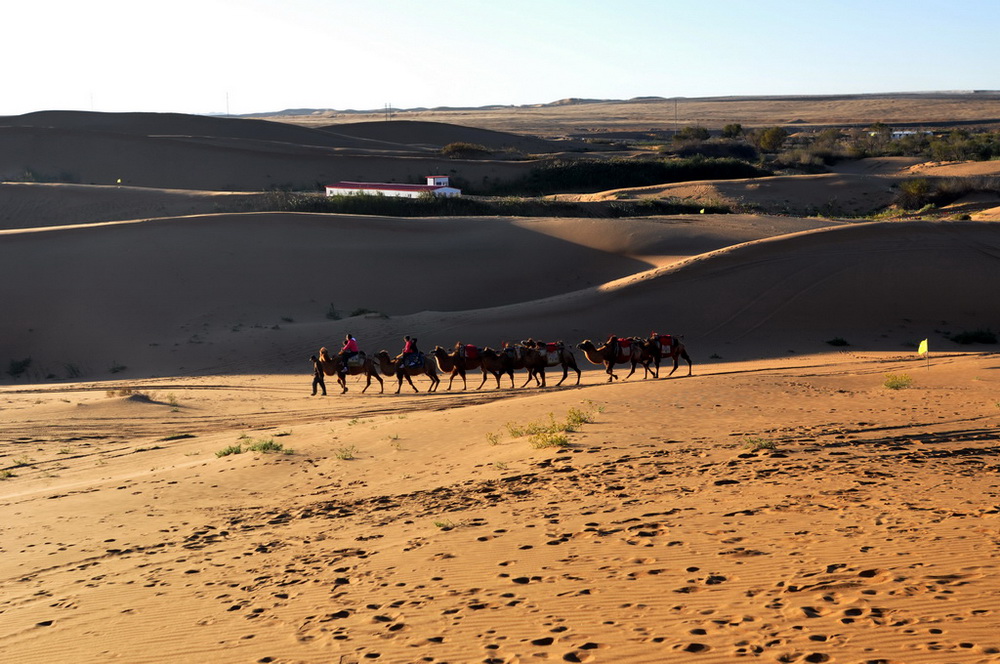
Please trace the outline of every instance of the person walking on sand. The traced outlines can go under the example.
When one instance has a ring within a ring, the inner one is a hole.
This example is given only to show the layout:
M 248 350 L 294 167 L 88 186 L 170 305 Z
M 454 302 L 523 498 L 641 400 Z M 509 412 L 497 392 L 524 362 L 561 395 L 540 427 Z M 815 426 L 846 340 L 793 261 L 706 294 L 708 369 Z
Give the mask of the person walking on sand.
M 322 388 L 322 396 L 327 396 L 326 386 L 325 385 L 324 372 L 321 361 L 314 355 L 309 358 L 313 362 L 314 374 L 312 386 L 312 396 L 317 395 L 317 387 Z

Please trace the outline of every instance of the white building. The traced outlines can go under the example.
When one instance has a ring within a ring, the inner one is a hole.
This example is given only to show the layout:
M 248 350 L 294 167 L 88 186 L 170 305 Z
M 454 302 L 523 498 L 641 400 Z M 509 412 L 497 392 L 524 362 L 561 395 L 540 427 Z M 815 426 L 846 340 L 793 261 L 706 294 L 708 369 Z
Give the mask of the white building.
M 461 190 L 450 186 L 448 176 L 427 176 L 427 184 L 419 185 L 392 183 L 340 182 L 325 187 L 327 196 L 367 194 L 400 197 L 417 198 L 425 194 L 430 194 L 435 196 L 450 197 L 461 196 Z

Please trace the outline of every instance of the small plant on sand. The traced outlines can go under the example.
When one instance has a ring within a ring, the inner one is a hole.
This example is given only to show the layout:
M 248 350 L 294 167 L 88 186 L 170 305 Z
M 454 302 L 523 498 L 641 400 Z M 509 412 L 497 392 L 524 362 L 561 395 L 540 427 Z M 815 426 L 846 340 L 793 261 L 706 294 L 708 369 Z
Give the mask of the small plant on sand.
M 493 446 L 500 444 L 500 435 L 495 432 L 491 432 L 486 434 L 486 438 L 489 444 Z
M 839 346 L 837 347 L 849 346 L 850 344 L 848 341 L 841 337 L 834 337 L 834 338 L 827 340 L 826 343 L 832 346 Z
M 11 478 L 16 476 L 12 471 L 8 469 L 3 469 L 5 470 L 0 470 L 0 480 L 5 480 Z
M 21 467 L 28 466 L 32 461 L 27 455 L 23 455 L 13 459 L 13 463 L 15 467 Z
M 176 434 L 165 437 L 159 440 L 164 442 L 184 439 L 197 437 L 193 434 L 187 433 L 183 433 L 181 434 Z
M 883 384 L 885 388 L 893 390 L 898 390 L 907 388 L 911 386 L 913 380 L 908 374 L 887 374 Z
M 525 432 L 524 428 L 509 422 L 504 425 L 510 435 L 515 438 L 523 436 Z
M 255 441 L 251 441 L 247 448 L 248 451 L 264 453 L 278 453 L 291 454 L 292 450 L 285 449 L 281 443 L 274 442 L 273 438 L 269 438 L 265 439 L 260 439 Z
M 334 303 L 330 303 L 326 314 L 326 318 L 333 320 L 339 320 L 341 317 L 341 315 L 335 307 Z
M 235 445 L 230 445 L 216 452 L 216 456 L 219 458 L 227 456 L 236 454 L 240 454 L 244 452 L 244 450 L 241 444 L 237 444 Z
M 352 446 L 341 447 L 336 450 L 335 455 L 337 459 L 344 460 L 352 460 L 356 458 L 357 449 L 355 445 L 350 445 Z
M 529 439 L 531 446 L 536 449 L 541 449 L 551 447 L 563 447 L 569 444 L 568 438 L 564 433 L 548 432 L 539 432 L 532 435 Z
M 771 440 L 760 437 L 749 437 L 744 439 L 743 444 L 743 448 L 754 452 L 762 450 L 772 450 L 776 449 L 776 444 Z
M 492 465 L 498 470 L 502 470 L 500 471 L 506 470 L 508 469 L 508 465 L 506 462 L 497 461 Z
M 433 524 L 436 527 L 442 530 L 450 530 L 456 527 L 456 525 L 453 521 L 449 520 L 445 520 L 441 521 L 434 521 Z
M 570 408 L 567 414 L 567 422 L 575 427 L 583 424 L 594 422 L 591 413 L 575 408 Z

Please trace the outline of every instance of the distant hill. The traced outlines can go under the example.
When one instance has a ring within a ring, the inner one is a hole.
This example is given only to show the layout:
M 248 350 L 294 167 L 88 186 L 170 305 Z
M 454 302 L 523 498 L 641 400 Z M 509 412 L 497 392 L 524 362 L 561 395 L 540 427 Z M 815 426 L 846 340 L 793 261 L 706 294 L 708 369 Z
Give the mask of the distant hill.
M 402 120 L 365 122 L 330 125 L 321 128 L 347 136 L 407 145 L 420 145 L 439 148 L 454 142 L 466 142 L 481 145 L 492 150 L 502 150 L 509 149 L 529 153 L 545 153 L 565 150 L 565 145 L 535 137 L 437 122 Z

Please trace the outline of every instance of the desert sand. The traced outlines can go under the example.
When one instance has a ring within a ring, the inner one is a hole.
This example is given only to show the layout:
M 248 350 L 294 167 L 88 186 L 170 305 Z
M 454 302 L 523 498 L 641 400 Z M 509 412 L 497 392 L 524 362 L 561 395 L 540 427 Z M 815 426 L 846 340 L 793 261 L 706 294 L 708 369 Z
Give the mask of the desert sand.
M 36 137 L 68 131 L 90 146 L 105 131 L 119 156 L 100 167 L 108 178 L 124 164 L 142 165 L 143 182 L 109 182 L 80 155 L 75 182 L 0 182 L 0 368 L 0 654 L 17 662 L 732 662 L 736 661 L 918 664 L 1000 662 L 998 628 L 1000 516 L 997 347 L 950 341 L 957 332 L 1000 328 L 1000 227 L 986 221 L 866 221 L 833 215 L 707 214 L 625 219 L 420 218 L 237 212 L 219 205 L 258 195 L 265 160 L 286 160 L 302 180 L 379 158 L 401 170 L 436 164 L 420 150 L 460 134 L 445 126 L 411 136 L 345 132 L 343 141 L 384 141 L 376 148 L 329 144 L 322 131 L 162 118 L 57 115 L 59 128 L 0 126 L 10 137 L 36 135 L 33 171 L 58 174 L 74 146 Z M 405 334 L 417 335 L 423 350 L 461 342 L 494 346 L 527 338 L 577 342 L 654 331 L 682 335 L 695 365 L 615 382 L 574 348 L 582 379 L 550 371 L 546 389 L 478 382 L 430 393 L 426 377 L 397 395 L 394 376 L 362 393 L 363 382 L 351 377 L 346 395 L 327 377 L 328 396 L 312 396 L 310 355 L 353 332 L 364 350 L 398 352 Z M 671 195 L 669 189 L 704 187 L 708 195 L 822 208 L 878 195 L 896 178 L 983 168 L 890 160 L 860 163 L 828 175 L 689 184 L 593 193 L 595 199 Z M 205 185 L 186 166 L 210 152 L 221 172 Z M 533 439 L 527 429 L 573 419 L 573 430 Z M 157 163 L 144 164 L 152 130 L 165 143 Z M 294 160 L 310 150 L 333 150 L 322 167 Z M 909 384 L 890 390 L 888 375 Z M 915 351 L 928 338 L 929 357 Z

